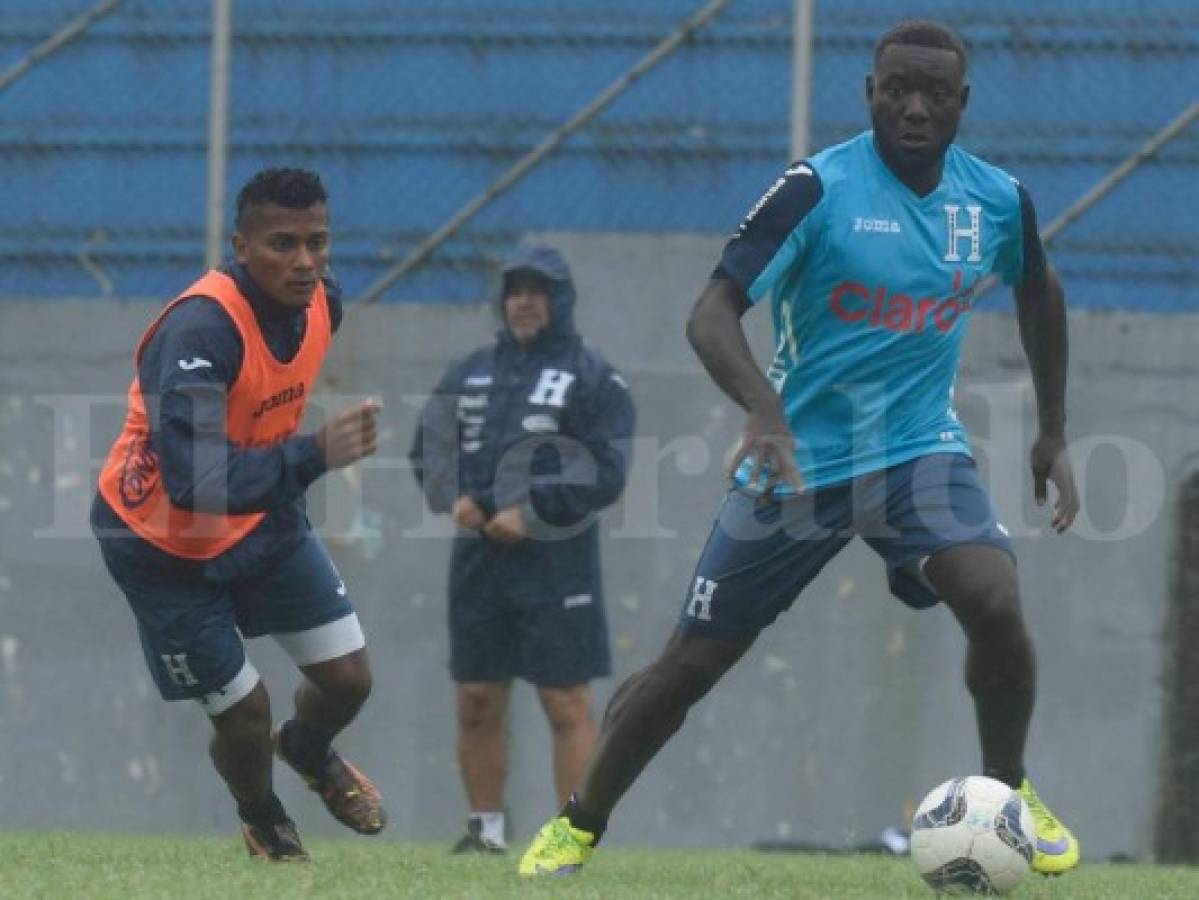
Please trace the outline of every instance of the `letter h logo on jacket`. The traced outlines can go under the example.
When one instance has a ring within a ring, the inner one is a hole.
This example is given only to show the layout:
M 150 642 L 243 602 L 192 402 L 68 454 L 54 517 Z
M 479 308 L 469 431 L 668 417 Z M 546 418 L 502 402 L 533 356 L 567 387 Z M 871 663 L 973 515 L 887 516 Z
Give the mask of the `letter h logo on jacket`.
M 537 405 L 546 405 L 559 408 L 564 406 L 567 392 L 576 377 L 574 374 L 556 369 L 542 369 L 538 383 L 528 398 L 529 403 Z

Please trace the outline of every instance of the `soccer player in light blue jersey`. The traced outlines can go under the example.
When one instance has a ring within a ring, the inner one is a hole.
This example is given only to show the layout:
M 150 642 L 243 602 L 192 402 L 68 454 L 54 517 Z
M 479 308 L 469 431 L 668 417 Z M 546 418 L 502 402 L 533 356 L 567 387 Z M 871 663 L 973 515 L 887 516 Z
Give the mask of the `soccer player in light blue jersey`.
M 752 209 L 726 248 L 687 325 L 688 338 L 712 378 L 747 414 L 733 481 L 692 579 L 676 631 L 656 661 L 624 682 L 611 699 L 590 771 L 563 811 L 542 828 L 520 864 L 523 875 L 573 873 L 590 857 L 617 802 L 702 697 L 853 536 L 860 536 L 883 558 L 893 594 L 913 607 L 948 606 L 967 636 L 966 683 L 975 703 L 984 772 L 1020 790 L 1032 809 L 1038 836 L 1033 868 L 1058 874 L 1078 865 L 1078 842 L 1037 796 L 1025 775 L 1023 755 L 1035 694 L 1034 651 L 1022 617 L 1013 549 L 972 461 L 967 437 L 952 408 L 952 384 L 973 300 L 987 278 L 1013 286 L 1019 329 L 1033 378 L 1040 427 L 1030 457 L 1036 501 L 1046 503 L 1048 481 L 1056 487 L 1052 527 L 1064 532 L 1078 513 L 1078 497 L 1065 444 L 1066 320 L 1062 287 L 1040 244 L 1032 202 L 1019 182 L 952 143 L 969 97 L 966 50 L 953 32 L 938 23 L 913 21 L 897 25 L 879 40 L 865 90 L 874 129 L 789 167 Z M 770 300 L 777 350 L 765 377 L 753 360 L 740 320 L 749 307 Z

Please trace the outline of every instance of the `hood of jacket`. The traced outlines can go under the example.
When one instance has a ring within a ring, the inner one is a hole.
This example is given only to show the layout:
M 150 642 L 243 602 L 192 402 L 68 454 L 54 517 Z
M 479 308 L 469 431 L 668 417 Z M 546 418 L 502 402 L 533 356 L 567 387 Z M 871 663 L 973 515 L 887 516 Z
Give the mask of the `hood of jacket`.
M 504 262 L 501 269 L 501 281 L 497 304 L 502 324 L 501 339 L 515 341 L 508 327 L 503 308 L 503 300 L 507 290 L 509 279 L 514 273 L 522 271 L 534 272 L 549 282 L 550 322 L 546 329 L 533 342 L 534 346 L 557 338 L 573 336 L 575 332 L 573 312 L 576 299 L 576 293 L 570 269 L 561 253 L 549 245 L 537 243 L 521 244 Z

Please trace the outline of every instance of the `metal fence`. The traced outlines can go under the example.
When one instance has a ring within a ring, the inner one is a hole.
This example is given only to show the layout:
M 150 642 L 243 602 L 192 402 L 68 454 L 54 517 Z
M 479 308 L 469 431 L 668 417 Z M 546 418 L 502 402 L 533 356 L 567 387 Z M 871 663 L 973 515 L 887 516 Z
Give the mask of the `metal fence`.
M 474 200 L 479 210 L 379 294 L 385 301 L 470 302 L 485 294 L 489 265 L 525 232 L 727 233 L 789 159 L 797 0 L 659 0 L 651 5 L 633 0 L 343 0 L 235 0 L 231 5 L 227 129 L 227 165 L 212 168 L 213 22 L 222 0 L 5 0 L 0 16 L 0 84 L 0 165 L 9 176 L 5 212 L 0 218 L 1 297 L 167 297 L 204 265 L 210 172 L 217 174 L 223 239 L 227 239 L 230 202 L 241 182 L 263 165 L 294 164 L 318 169 L 330 187 L 336 232 L 335 266 L 351 296 L 362 296 Z M 815 3 L 809 105 L 813 149 L 838 141 L 867 126 L 862 87 L 874 40 L 893 22 L 913 12 L 957 26 L 971 47 L 974 93 L 960 141 L 1025 181 L 1047 223 L 1198 98 L 1199 8 L 1189 0 L 1083 0 L 1058 9 L 1030 0 L 986 4 L 827 0 Z M 1055 254 L 1076 306 L 1184 311 L 1199 307 L 1189 287 L 1199 273 L 1199 225 L 1189 211 L 1199 199 L 1199 131 L 1189 126 L 1057 237 Z M 623 77 L 627 88 L 502 192 L 493 189 L 505 174 Z M 74 38 L 30 61 L 40 46 L 89 9 L 96 15 Z M 642 73 L 636 66 L 674 34 L 681 39 Z M 682 34 L 679 27 L 711 6 L 715 17 Z

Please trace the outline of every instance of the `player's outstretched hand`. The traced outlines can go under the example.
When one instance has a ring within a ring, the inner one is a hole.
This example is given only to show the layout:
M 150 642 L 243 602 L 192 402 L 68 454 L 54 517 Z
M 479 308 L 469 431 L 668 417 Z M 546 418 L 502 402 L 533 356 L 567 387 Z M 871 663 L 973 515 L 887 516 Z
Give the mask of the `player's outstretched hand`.
M 764 475 L 763 496 L 769 497 L 776 488 L 784 484 L 791 485 L 797 491 L 803 491 L 803 478 L 795 462 L 795 446 L 794 437 L 781 411 L 777 397 L 772 397 L 771 402 L 760 409 L 751 409 L 748 413 L 740 445 L 730 463 L 729 474 L 735 473 L 746 458 L 753 459 L 753 468 L 750 474 L 749 487 L 757 487 L 760 478 Z
M 315 439 L 324 456 L 327 468 L 332 469 L 341 468 L 375 452 L 378 438 L 377 417 L 382 405 L 377 399 L 371 399 L 339 411 L 316 433 Z
M 1057 491 L 1052 526 L 1060 534 L 1071 526 L 1080 508 L 1080 501 L 1064 436 L 1040 434 L 1032 446 L 1030 453 L 1030 463 L 1034 480 L 1034 497 L 1038 506 L 1044 506 L 1047 501 L 1047 482 L 1052 482 Z

